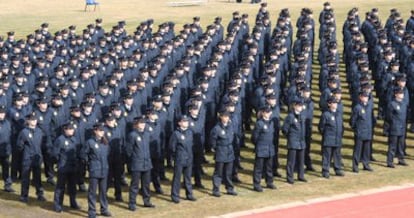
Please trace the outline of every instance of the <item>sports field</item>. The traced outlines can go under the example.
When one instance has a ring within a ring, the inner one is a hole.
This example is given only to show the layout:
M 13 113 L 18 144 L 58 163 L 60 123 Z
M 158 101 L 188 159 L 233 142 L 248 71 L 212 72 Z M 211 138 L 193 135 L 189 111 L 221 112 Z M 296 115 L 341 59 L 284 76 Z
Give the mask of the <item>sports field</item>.
M 252 143 L 247 144 L 248 148 L 242 150 L 242 166 L 246 169 L 241 171 L 240 177 L 242 184 L 236 185 L 236 191 L 240 194 L 236 197 L 224 195 L 220 198 L 211 197 L 211 176 L 213 172 L 213 165 L 209 164 L 204 167 L 206 174 L 203 180 L 206 190 L 195 190 L 196 202 L 182 201 L 178 205 L 170 202 L 170 181 L 163 184 L 165 195 L 152 194 L 152 201 L 156 206 L 155 210 L 141 207 L 135 212 L 130 212 L 127 208 L 127 204 L 115 202 L 112 188 L 108 194 L 110 201 L 109 209 L 115 217 L 202 217 L 219 215 L 238 211 L 282 204 L 314 198 L 334 195 L 393 185 L 400 185 L 414 182 L 414 134 L 408 132 L 407 141 L 408 148 L 407 167 L 398 166 L 394 169 L 386 168 L 386 162 L 387 138 L 382 136 L 382 121 L 377 123 L 374 141 L 374 157 L 378 160 L 372 164 L 374 172 L 362 171 L 358 174 L 352 173 L 351 164 L 353 141 L 353 134 L 348 124 L 351 103 L 345 78 L 344 65 L 340 64 L 345 111 L 344 116 L 345 126 L 344 145 L 342 149 L 345 167 L 345 177 L 332 177 L 328 180 L 321 177 L 320 135 L 317 131 L 317 124 L 320 114 L 318 109 L 319 93 L 316 89 L 319 69 L 319 65 L 314 65 L 314 92 L 312 93 L 315 105 L 312 151 L 313 162 L 317 172 L 306 173 L 307 183 L 296 183 L 292 186 L 286 183 L 285 172 L 284 168 L 286 163 L 286 141 L 283 135 L 280 141 L 280 157 L 282 178 L 276 178 L 275 184 L 279 188 L 275 190 L 266 190 L 262 194 L 252 191 L 252 173 L 254 158 Z M 237 10 L 250 15 L 249 22 L 252 28 L 259 5 L 253 5 L 245 1 L 241 4 L 226 0 L 211 0 L 203 6 L 179 7 L 169 7 L 166 0 L 141 1 L 137 0 L 102 0 L 99 9 L 95 12 L 84 12 L 84 0 L 71 1 L 67 0 L 54 1 L 40 0 L 18 0 L 10 1 L 0 0 L 0 35 L 5 36 L 7 31 L 15 31 L 18 38 L 22 38 L 32 32 L 44 22 L 49 22 L 51 33 L 76 24 L 78 33 L 97 18 L 102 18 L 104 22 L 104 27 L 107 31 L 120 20 L 125 20 L 127 24 L 127 29 L 131 34 L 140 22 L 149 18 L 153 18 L 157 24 L 167 21 L 175 22 L 177 31 L 181 30 L 183 24 L 192 22 L 192 17 L 200 15 L 202 25 L 206 26 L 212 23 L 215 16 L 222 16 L 225 27 L 231 18 L 232 12 Z M 0 217 L 56 217 L 57 215 L 53 210 L 53 193 L 54 187 L 44 183 L 46 202 L 37 202 L 35 198 L 30 198 L 28 205 L 19 202 L 20 182 L 12 185 L 18 192 L 10 194 L 0 190 Z M 345 0 L 331 0 L 336 15 L 338 44 L 342 47 L 342 26 L 346 13 L 353 7 L 359 7 L 360 16 L 363 21 L 365 12 L 374 7 L 379 8 L 381 20 L 385 22 L 391 8 L 397 8 L 404 18 L 408 18 L 409 13 L 413 6 L 412 0 L 401 0 L 397 1 L 383 0 L 350 1 Z M 316 22 L 324 1 L 303 1 L 297 0 L 283 1 L 269 0 L 268 3 L 273 27 L 279 12 L 282 8 L 289 8 L 294 24 L 301 8 L 306 7 L 313 9 Z M 67 206 L 59 217 L 87 216 L 87 202 L 85 193 L 78 193 L 78 201 L 82 207 L 81 211 L 70 210 Z M 128 189 L 124 186 L 123 199 L 128 199 Z M 31 187 L 30 196 L 35 196 L 34 188 Z M 172 175 L 170 170 L 167 176 L 171 181 Z M 68 205 L 68 200 L 65 195 L 64 205 Z M 208 154 L 208 158 L 212 164 L 212 155 Z M 0 187 L 3 187 L 3 181 L 0 181 Z M 138 197 L 138 204 L 143 203 Z M 320 27 L 316 24 L 316 31 Z

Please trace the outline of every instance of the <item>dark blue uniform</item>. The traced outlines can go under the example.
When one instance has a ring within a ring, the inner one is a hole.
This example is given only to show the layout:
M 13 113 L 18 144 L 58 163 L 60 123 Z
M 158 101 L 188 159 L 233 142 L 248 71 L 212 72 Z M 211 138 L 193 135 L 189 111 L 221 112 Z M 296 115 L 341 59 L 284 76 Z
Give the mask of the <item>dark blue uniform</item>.
M 328 109 L 328 110 L 323 113 L 320 119 L 318 127 L 319 131 L 322 135 L 322 173 L 324 177 L 329 177 L 329 170 L 331 163 L 332 156 L 334 163 L 334 169 L 337 175 L 341 175 L 342 174 L 341 170 L 342 166 L 341 167 L 342 159 L 341 152 L 343 132 L 344 132 L 343 123 L 342 112 L 338 110 L 334 111 Z
M 16 145 L 18 150 L 22 152 L 22 170 L 21 201 L 27 202 L 30 180 L 30 173 L 33 172 L 33 181 L 35 185 L 36 189 L 36 193 L 39 200 L 44 200 L 43 193 L 43 189 L 41 183 L 41 171 L 42 155 L 41 148 L 43 141 L 43 135 L 42 130 L 36 127 L 34 129 L 27 127 L 22 130 L 18 136 Z
M 230 122 L 226 125 L 225 125 L 219 121 L 212 129 L 210 135 L 210 142 L 212 147 L 215 151 L 215 167 L 213 177 L 213 196 L 220 196 L 219 187 L 221 184 L 224 175 L 224 183 L 229 194 L 234 194 L 234 187 L 231 179 L 233 167 L 233 162 L 235 158 L 233 147 L 234 142 L 236 137 L 231 123 Z
M 275 154 L 275 148 L 274 144 L 275 140 L 275 132 L 274 125 L 272 120 L 266 120 L 262 118 L 257 121 L 252 135 L 252 141 L 255 145 L 255 161 L 253 175 L 253 186 L 256 191 L 262 191 L 260 184 L 262 177 L 262 173 L 265 169 L 265 178 L 267 187 L 274 187 L 273 182 L 273 158 Z
M 202 168 L 202 164 L 204 159 L 204 155 L 205 133 L 204 127 L 205 119 L 205 114 L 200 111 L 197 116 L 193 116 L 190 112 L 189 119 L 189 128 L 192 130 L 193 134 L 194 145 L 193 150 L 194 157 L 193 166 L 193 174 L 195 182 L 195 186 L 200 188 L 204 186 L 201 183 Z M 201 111 L 204 108 L 200 108 Z
M 10 176 L 10 166 L 11 144 L 11 126 L 9 121 L 5 119 L 4 120 L 0 120 L 0 163 L 2 167 L 2 176 L 4 183 L 4 190 L 9 192 L 13 192 L 14 190 L 13 191 L 11 187 L 12 183 L 12 180 Z
M 101 214 L 109 213 L 108 209 L 107 190 L 107 180 L 109 168 L 108 162 L 109 150 L 109 146 L 106 144 L 104 144 L 102 139 L 98 139 L 95 137 L 91 137 L 82 148 L 81 153 L 81 157 L 83 161 L 87 163 L 89 172 L 88 202 L 88 217 L 96 217 L 96 192 L 99 185 L 99 200 L 101 207 Z
M 184 173 L 184 181 L 187 199 L 194 199 L 192 191 L 191 177 L 192 175 L 193 153 L 193 132 L 189 129 L 185 129 L 177 128 L 173 133 L 170 139 L 169 144 L 171 150 L 173 154 L 174 164 L 174 173 L 173 177 L 171 193 L 171 197 L 173 202 L 178 203 L 180 196 L 179 194 L 181 185 L 180 181 L 182 173 Z
M 144 205 L 150 205 L 150 182 L 151 178 L 150 176 L 152 167 L 150 148 L 150 144 L 149 133 L 144 129 L 143 131 L 135 130 L 131 131 L 128 135 L 126 142 L 125 149 L 125 154 L 126 154 L 129 172 L 131 173 L 131 182 L 129 192 L 129 210 L 135 210 L 136 206 L 136 196 L 138 195 L 139 185 L 140 180 L 141 182 L 142 190 L 142 194 Z
M 293 177 L 295 166 L 297 163 L 298 171 L 298 179 L 306 181 L 304 178 L 304 152 L 306 147 L 305 138 L 305 123 L 306 121 L 304 115 L 301 113 L 297 114 L 291 111 L 287 116 L 283 123 L 282 130 L 283 134 L 287 137 L 287 147 L 288 151 L 287 164 L 286 168 L 287 170 L 287 181 L 292 184 L 294 182 Z
M 150 143 L 151 155 L 153 167 L 151 171 L 151 178 L 154 188 L 157 193 L 162 194 L 163 192 L 160 182 L 160 177 L 163 161 L 162 157 L 163 157 L 161 146 L 161 132 L 160 125 L 155 121 L 148 120 L 147 123 L 148 129 L 150 136 Z
M 124 141 L 125 141 L 124 134 L 119 127 L 115 124 L 114 128 L 106 125 L 104 129 L 110 148 L 109 161 L 109 166 L 108 185 L 113 181 L 115 192 L 115 199 L 118 201 L 122 201 L 122 186 L 121 182 L 122 178 L 122 174 L 124 171 L 124 157 L 123 159 Z M 116 119 L 114 117 L 110 119 Z
M 400 165 L 405 165 L 404 156 L 404 150 L 406 130 L 407 110 L 408 105 L 403 101 L 399 101 L 395 99 L 388 104 L 386 118 L 389 124 L 388 133 L 388 143 L 387 162 L 387 166 L 392 167 L 394 166 L 393 161 L 394 157 L 397 157 Z
M 58 212 L 62 211 L 62 207 L 65 189 L 67 187 L 70 199 L 70 206 L 73 208 L 79 208 L 79 207 L 76 201 L 76 189 L 77 179 L 78 155 L 76 137 L 62 134 L 55 141 L 53 147 L 52 155 L 57 161 L 57 171 L 58 177 L 54 195 L 54 206 L 56 211 Z
M 373 116 L 371 104 L 364 104 L 360 102 L 353 108 L 350 123 L 351 128 L 354 130 L 355 143 L 353 155 L 353 171 L 358 173 L 358 165 L 361 159 L 365 170 L 372 170 L 369 165 L 371 152 L 370 149 L 370 144 L 372 139 L 373 131 L 373 126 L 375 121 Z

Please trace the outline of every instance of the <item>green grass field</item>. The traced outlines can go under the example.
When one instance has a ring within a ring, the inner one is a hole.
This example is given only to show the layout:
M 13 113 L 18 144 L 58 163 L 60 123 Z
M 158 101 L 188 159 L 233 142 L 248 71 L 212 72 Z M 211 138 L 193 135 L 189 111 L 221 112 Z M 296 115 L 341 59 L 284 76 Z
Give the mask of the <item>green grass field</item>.
M 320 197 L 394 185 L 399 185 L 414 182 L 413 156 L 406 157 L 409 167 L 397 167 L 393 169 L 386 168 L 386 162 L 387 138 L 382 136 L 382 122 L 377 123 L 376 134 L 374 141 L 374 156 L 378 161 L 371 164 L 375 172 L 369 173 L 361 171 L 358 175 L 351 172 L 353 140 L 353 134 L 348 124 L 350 113 L 350 99 L 347 85 L 344 80 L 344 67 L 341 63 L 341 74 L 345 111 L 344 118 L 346 131 L 344 137 L 343 153 L 346 177 L 340 178 L 334 176 L 328 180 L 321 177 L 320 173 L 321 167 L 320 142 L 321 138 L 316 127 L 320 114 L 317 108 L 315 109 L 312 150 L 313 163 L 318 172 L 306 173 L 307 183 L 296 183 L 292 186 L 287 184 L 284 177 L 275 179 L 278 190 L 265 190 L 262 194 L 252 191 L 252 173 L 254 157 L 252 144 L 247 144 L 248 148 L 242 151 L 242 165 L 245 169 L 239 174 L 243 183 L 235 187 L 240 196 L 234 197 L 225 195 L 220 198 L 211 197 L 211 176 L 213 172 L 212 164 L 205 166 L 206 175 L 203 182 L 207 188 L 203 190 L 196 190 L 194 194 L 199 199 L 195 203 L 182 200 L 178 205 L 172 203 L 169 196 L 170 182 L 164 183 L 165 195 L 152 194 L 152 201 L 157 207 L 153 209 L 140 208 L 135 212 L 127 211 L 127 204 L 114 202 L 113 189 L 109 191 L 110 204 L 109 208 L 115 217 L 204 217 L 251 209 Z M 78 33 L 88 24 L 94 22 L 95 18 L 103 18 L 106 30 L 121 20 L 125 20 L 127 24 L 127 30 L 132 32 L 141 21 L 152 17 L 157 24 L 167 21 L 173 21 L 177 24 L 175 30 L 180 30 L 183 24 L 192 21 L 193 16 L 200 16 L 203 26 L 209 25 L 216 16 L 222 16 L 225 27 L 231 18 L 231 13 L 236 10 L 250 15 L 250 25 L 252 26 L 259 6 L 245 1 L 241 4 L 220 0 L 210 0 L 205 6 L 179 7 L 167 7 L 167 0 L 140 1 L 136 0 L 101 0 L 101 5 L 97 12 L 84 12 L 84 0 L 69 1 L 23 0 L 7 1 L 1 0 L 0 5 L 0 35 L 5 35 L 9 31 L 14 30 L 19 39 L 36 30 L 42 22 L 48 22 L 52 33 L 73 24 L 78 26 Z M 47 203 L 38 203 L 35 199 L 34 186 L 30 191 L 31 198 L 28 205 L 19 202 L 20 183 L 13 185 L 18 192 L 11 194 L 0 191 L 0 217 L 56 217 L 57 215 L 53 210 L 53 187 L 45 183 Z M 358 7 L 360 11 L 360 16 L 363 21 L 365 12 L 374 7 L 379 7 L 383 24 L 389 14 L 389 9 L 397 7 L 404 17 L 408 18 L 413 2 L 409 0 L 391 1 L 385 0 L 348 1 L 331 0 L 336 15 L 338 42 L 342 48 L 342 25 L 347 11 L 353 7 Z M 294 24 L 302 7 L 308 7 L 313 9 L 315 19 L 318 17 L 324 1 L 304 1 L 294 0 L 283 2 L 271 0 L 268 3 L 273 25 L 281 8 L 289 8 Z M 81 211 L 69 210 L 66 206 L 63 213 L 58 215 L 63 217 L 86 216 L 87 207 L 86 194 L 80 193 L 77 201 L 83 206 Z M 284 167 L 286 163 L 286 141 L 283 136 L 280 141 L 281 149 L 279 158 L 282 165 L 281 174 L 285 176 Z M 414 135 L 409 133 L 407 139 L 408 153 L 414 156 Z M 314 65 L 314 89 L 316 90 L 319 66 Z M 317 106 L 320 93 L 314 90 L 313 98 Z M 128 197 L 128 189 L 124 188 L 123 196 L 125 201 Z M 68 205 L 68 200 L 66 196 L 63 204 Z M 208 159 L 212 162 L 212 155 L 208 155 Z M 172 179 L 171 170 L 167 178 Z M 141 198 L 137 203 L 142 204 Z M 0 187 L 4 187 L 1 180 Z M 251 138 L 249 132 L 247 138 Z

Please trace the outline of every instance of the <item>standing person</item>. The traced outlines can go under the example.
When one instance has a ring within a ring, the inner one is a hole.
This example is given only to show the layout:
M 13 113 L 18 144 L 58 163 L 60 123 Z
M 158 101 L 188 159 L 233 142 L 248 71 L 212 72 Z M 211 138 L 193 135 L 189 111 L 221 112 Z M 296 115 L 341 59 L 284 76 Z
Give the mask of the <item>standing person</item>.
M 404 101 L 404 89 L 400 88 L 396 88 L 394 91 L 394 98 L 388 105 L 386 112 L 386 119 L 389 123 L 388 134 L 388 142 L 387 163 L 387 167 L 393 168 L 395 167 L 393 161 L 394 157 L 398 158 L 398 165 L 408 166 L 404 159 L 404 149 L 406 129 L 407 111 L 408 105 Z
M 315 170 L 312 165 L 312 162 L 310 154 L 311 153 L 312 129 L 313 118 L 314 106 L 311 95 L 311 90 L 309 86 L 305 86 L 301 92 L 301 96 L 303 100 L 303 110 L 302 112 L 305 117 L 305 142 L 306 146 L 305 151 L 305 162 L 306 170 L 309 171 L 315 171 Z
M 258 119 L 254 128 L 252 136 L 252 141 L 255 145 L 255 161 L 253 175 L 253 189 L 258 192 L 262 192 L 263 190 L 260 184 L 262 177 L 263 169 L 265 172 L 266 187 L 270 189 L 275 189 L 276 187 L 273 183 L 273 160 L 275 153 L 275 131 L 273 121 L 271 118 L 272 114 L 272 110 L 269 106 L 265 106 L 259 111 L 258 115 Z
M 288 114 L 283 124 L 282 129 L 283 134 L 287 137 L 287 149 L 288 149 L 286 170 L 287 172 L 287 181 L 290 185 L 294 183 L 293 175 L 296 163 L 298 170 L 298 180 L 304 182 L 308 182 L 304 177 L 304 154 L 306 145 L 305 140 L 305 118 L 302 113 L 303 107 L 303 103 L 301 99 L 295 99 L 293 105 L 292 111 Z
M 338 101 L 333 95 L 327 100 L 328 106 L 328 110 L 323 113 L 320 119 L 318 127 L 319 131 L 322 135 L 322 175 L 325 179 L 330 177 L 329 170 L 331 163 L 332 158 L 333 158 L 335 174 L 338 176 L 343 176 L 342 165 L 342 156 L 341 152 L 343 132 L 344 132 L 343 124 L 342 111 L 338 111 Z
M 78 161 L 78 154 L 77 150 L 78 148 L 74 134 L 74 127 L 71 123 L 67 123 L 63 125 L 63 133 L 55 140 L 51 156 L 57 161 L 57 166 L 58 170 L 57 175 L 57 183 L 54 194 L 54 207 L 55 211 L 59 213 L 62 212 L 62 207 L 65 189 L 67 185 L 67 187 L 70 199 L 70 207 L 76 209 L 80 209 L 80 208 L 76 201 L 76 188 L 78 172 L 77 173 Z
M 210 134 L 210 142 L 213 150 L 215 150 L 215 167 L 213 175 L 213 189 L 212 193 L 216 198 L 221 196 L 219 188 L 224 178 L 224 183 L 227 190 L 227 194 L 232 195 L 238 195 L 234 190 L 232 179 L 233 162 L 235 158 L 234 153 L 233 147 L 233 143 L 235 143 L 236 137 L 230 121 L 230 113 L 225 110 L 221 110 L 219 114 L 219 119 L 218 123 L 214 126 Z
M 369 93 L 363 91 L 359 93 L 359 101 L 354 107 L 352 111 L 350 123 L 351 128 L 354 130 L 355 144 L 353 154 L 353 172 L 357 173 L 359 172 L 358 165 L 361 160 L 363 164 L 363 169 L 369 171 L 373 171 L 369 164 L 370 164 L 370 144 L 372 139 L 373 129 L 373 125 L 375 125 L 375 119 L 372 112 L 372 106 L 368 103 Z
M 185 114 L 178 119 L 178 127 L 173 133 L 171 137 L 169 142 L 170 150 L 172 151 L 174 162 L 174 172 L 171 191 L 171 198 L 174 203 L 179 203 L 179 195 L 181 184 L 180 185 L 181 174 L 184 173 L 184 182 L 186 193 L 186 198 L 191 201 L 195 201 L 196 199 L 193 195 L 191 180 L 192 175 L 193 155 L 193 133 L 189 127 L 189 119 Z
M 128 209 L 132 211 L 136 211 L 136 197 L 139 191 L 139 182 L 141 182 L 142 197 L 144 202 L 144 207 L 148 207 L 152 208 L 156 206 L 150 202 L 150 192 L 151 170 L 152 166 L 150 150 L 150 143 L 149 134 L 146 130 L 146 119 L 142 116 L 134 119 L 133 124 L 133 130 L 128 134 L 125 148 L 125 152 L 127 159 L 128 168 L 131 175 L 131 182 L 129 190 L 129 202 Z
M 193 133 L 193 156 L 194 154 L 193 163 L 193 174 L 195 182 L 194 187 L 199 188 L 204 188 L 201 182 L 201 178 L 203 171 L 202 166 L 204 154 L 205 133 L 204 129 L 205 117 L 205 113 L 200 112 L 202 105 L 193 104 L 189 106 L 189 127 Z
M 104 129 L 108 143 L 110 148 L 109 161 L 108 188 L 113 180 L 115 199 L 116 201 L 121 202 L 123 201 L 122 194 L 122 174 L 124 166 L 123 152 L 124 148 L 124 134 L 121 130 L 120 126 L 118 126 L 115 116 L 111 114 L 107 114 L 105 118 L 105 125 Z
M 161 186 L 161 182 L 160 178 L 162 167 L 163 161 L 163 157 L 161 143 L 161 128 L 158 122 L 158 115 L 154 109 L 151 108 L 147 110 L 147 123 L 148 129 L 150 136 L 150 146 L 151 156 L 153 167 L 151 170 L 151 179 L 155 190 L 157 194 L 165 194 Z
M 11 144 L 11 138 L 12 128 L 9 121 L 6 118 L 6 106 L 2 105 L 3 106 L 0 106 L 0 138 L 0 164 L 2 167 L 2 175 L 4 183 L 4 190 L 7 192 L 15 192 L 15 191 L 12 187 L 12 180 L 10 174 L 10 166 Z
M 93 135 L 86 143 L 81 152 L 81 159 L 87 164 L 88 168 L 89 176 L 88 199 L 88 217 L 92 218 L 96 217 L 96 207 L 95 209 L 97 193 L 96 192 L 99 186 L 99 200 L 101 208 L 101 216 L 111 217 L 111 214 L 108 209 L 107 190 L 107 180 L 109 168 L 108 161 L 109 152 L 109 148 L 107 140 L 105 137 L 104 126 L 102 123 L 98 123 L 93 126 Z
M 42 155 L 41 148 L 43 141 L 43 135 L 42 131 L 37 126 L 37 120 L 35 114 L 30 114 L 26 116 L 26 127 L 20 132 L 18 136 L 16 145 L 18 150 L 22 153 L 22 175 L 21 192 L 20 201 L 27 203 L 28 202 L 28 198 L 30 179 L 30 173 L 33 172 L 33 182 L 36 188 L 37 200 L 40 201 L 45 201 L 43 193 L 44 191 L 41 182 L 41 171 Z

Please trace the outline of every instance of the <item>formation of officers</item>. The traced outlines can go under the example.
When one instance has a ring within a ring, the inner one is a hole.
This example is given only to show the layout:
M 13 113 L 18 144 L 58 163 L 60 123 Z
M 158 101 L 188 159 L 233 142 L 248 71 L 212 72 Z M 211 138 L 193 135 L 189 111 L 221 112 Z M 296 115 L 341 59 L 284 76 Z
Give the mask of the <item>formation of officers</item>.
M 111 216 L 108 206 L 107 189 L 113 186 L 115 201 L 124 201 L 121 187 L 127 185 L 126 174 L 130 174 L 128 208 L 135 212 L 137 195 L 141 193 L 145 207 L 155 207 L 150 201 L 150 183 L 157 194 L 164 194 L 161 182 L 165 177 L 166 168 L 171 167 L 174 173 L 171 185 L 171 201 L 180 203 L 180 188 L 185 187 L 185 200 L 196 201 L 192 188 L 202 188 L 203 164 L 208 163 L 205 157 L 206 152 L 214 152 L 213 196 L 220 197 L 222 183 L 228 195 L 237 195 L 233 183 L 241 183 L 237 173 L 241 170 L 240 149 L 250 140 L 254 145 L 255 157 L 253 173 L 253 189 L 262 193 L 261 179 L 265 178 L 265 188 L 275 189 L 274 176 L 280 177 L 279 146 L 280 131 L 287 139 L 286 179 L 292 185 L 297 172 L 297 181 L 306 182 L 305 170 L 314 171 L 310 154 L 311 148 L 313 115 L 315 106 L 311 96 L 313 72 L 312 64 L 317 61 L 321 65 L 317 87 L 321 93 L 319 107 L 322 112 L 317 128 L 322 136 L 322 176 L 329 179 L 332 160 L 335 176 L 344 176 L 341 151 L 344 129 L 342 91 L 339 76 L 340 55 L 337 47 L 335 15 L 330 3 L 326 2 L 319 16 L 319 48 L 315 51 L 315 23 L 312 10 L 304 7 L 295 26 L 297 30 L 294 38 L 293 27 L 288 9 L 282 9 L 273 28 L 266 2 L 261 4 L 253 26 L 248 25 L 249 15 L 235 12 L 226 29 L 218 16 L 203 32 L 199 17 L 194 17 L 193 23 L 185 24 L 179 32 L 172 22 L 162 23 L 155 32 L 152 19 L 142 22 L 133 34 L 128 35 L 125 29 L 126 23 L 122 20 L 107 33 L 102 27 L 102 19 L 98 19 L 78 34 L 75 25 L 51 35 L 46 22 L 25 40 L 16 40 L 12 31 L 0 40 L 0 158 L 5 191 L 13 193 L 12 183 L 21 179 L 20 201 L 27 203 L 30 183 L 35 186 L 38 201 L 45 201 L 41 179 L 42 168 L 47 182 L 55 186 L 54 205 L 55 212 L 61 212 L 65 189 L 69 195 L 71 208 L 80 209 L 76 199 L 77 191 L 88 192 L 88 217 L 96 217 L 96 199 L 100 198 L 100 215 Z M 364 170 L 372 171 L 370 164 L 375 146 L 372 142 L 376 119 L 384 119 L 384 132 L 388 137 L 387 167 L 394 168 L 394 158 L 398 159 L 398 165 L 405 165 L 407 123 L 412 120 L 413 102 L 410 95 L 414 90 L 414 10 L 405 26 L 399 12 L 394 8 L 384 27 L 378 17 L 379 9 L 367 12 L 365 20 L 361 24 L 357 8 L 352 8 L 343 26 L 344 44 L 343 59 L 346 64 L 346 81 L 349 85 L 352 101 L 352 111 L 350 122 L 355 138 L 352 169 L 357 174 L 361 161 Z M 379 99 L 379 114 L 374 116 L 374 95 Z M 252 132 L 250 139 L 244 137 L 247 130 Z M 281 111 L 287 111 L 282 124 Z M 251 117 L 256 115 L 257 119 L 253 124 Z

